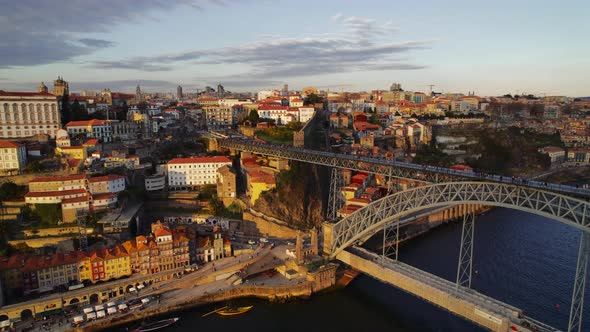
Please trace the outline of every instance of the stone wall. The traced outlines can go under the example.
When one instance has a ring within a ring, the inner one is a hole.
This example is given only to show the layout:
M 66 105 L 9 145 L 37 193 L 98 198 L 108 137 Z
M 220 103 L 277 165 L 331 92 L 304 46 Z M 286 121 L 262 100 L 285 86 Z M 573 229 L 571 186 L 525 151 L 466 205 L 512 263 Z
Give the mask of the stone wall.
M 73 251 L 72 237 L 59 236 L 57 237 L 48 237 L 29 239 L 19 240 L 15 240 L 9 241 L 9 245 L 16 245 L 22 243 L 24 243 L 33 248 L 40 248 L 46 246 L 70 246 Z
M 304 282 L 302 283 L 293 285 L 272 287 L 273 286 L 241 286 L 204 296 L 201 300 L 208 302 L 219 302 L 244 297 L 257 297 L 274 301 L 282 299 L 288 299 L 296 297 L 307 297 L 311 296 L 313 288 L 313 282 Z
M 297 230 L 290 227 L 285 223 L 275 218 L 266 216 L 253 210 L 249 211 L 244 211 L 242 224 L 239 230 L 245 234 L 256 236 L 268 236 L 270 235 L 281 238 L 295 238 L 297 234 Z

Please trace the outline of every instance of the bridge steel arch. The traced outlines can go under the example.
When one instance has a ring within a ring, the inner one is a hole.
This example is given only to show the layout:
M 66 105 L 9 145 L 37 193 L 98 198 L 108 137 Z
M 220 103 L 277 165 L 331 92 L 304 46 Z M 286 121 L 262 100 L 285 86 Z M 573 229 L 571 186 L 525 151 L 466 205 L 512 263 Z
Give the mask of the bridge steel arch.
M 388 225 L 399 225 L 401 217 L 423 210 L 444 206 L 451 206 L 461 204 L 487 205 L 510 208 L 546 217 L 580 229 L 582 234 L 574 283 L 568 331 L 582 331 L 582 320 L 584 293 L 590 256 L 590 222 L 588 216 L 590 202 L 556 193 L 533 188 L 490 182 L 450 182 L 422 186 L 390 195 L 374 202 L 334 224 L 324 224 L 324 251 L 332 259 L 336 259 L 338 254 L 347 248 L 364 241 Z M 460 271 L 462 262 L 460 260 L 458 273 L 457 288 L 460 284 Z
M 406 215 L 430 208 L 460 204 L 473 204 L 503 207 L 524 211 L 552 219 L 579 229 L 590 234 L 590 202 L 557 193 L 526 187 L 490 182 L 449 182 L 422 186 L 393 194 L 376 201 L 344 218 L 335 224 L 325 224 L 332 230 L 324 234 L 330 237 L 324 239 L 324 246 L 329 245 L 325 249 L 332 259 L 341 251 L 361 240 L 365 240 L 373 234 L 381 230 L 384 226 Z

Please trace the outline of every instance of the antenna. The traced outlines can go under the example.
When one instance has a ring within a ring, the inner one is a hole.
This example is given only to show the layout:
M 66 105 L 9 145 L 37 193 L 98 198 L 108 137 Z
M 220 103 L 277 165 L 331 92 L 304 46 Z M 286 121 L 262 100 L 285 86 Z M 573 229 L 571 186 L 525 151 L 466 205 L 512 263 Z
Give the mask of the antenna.
M 433 88 L 433 87 L 436 85 L 432 84 L 429 84 L 425 86 L 428 86 L 430 89 L 430 93 L 432 96 Z

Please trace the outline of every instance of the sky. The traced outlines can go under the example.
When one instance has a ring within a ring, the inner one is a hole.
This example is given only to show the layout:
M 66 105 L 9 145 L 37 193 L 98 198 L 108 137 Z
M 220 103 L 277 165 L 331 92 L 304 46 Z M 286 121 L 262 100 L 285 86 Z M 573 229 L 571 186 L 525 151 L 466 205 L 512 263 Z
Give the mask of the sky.
M 525 93 L 553 95 L 590 96 L 590 45 L 588 41 L 590 0 L 494 0 L 431 0 L 409 1 L 387 0 L 300 0 L 296 1 L 270 0 L 0 0 L 0 89 L 11 91 L 33 91 L 42 80 L 51 89 L 58 75 L 70 82 L 70 91 L 110 88 L 114 91 L 133 92 L 138 84 L 147 92 L 175 91 L 178 84 L 188 93 L 219 84 L 232 91 L 254 91 L 276 88 L 288 84 L 290 89 L 299 89 L 309 86 L 332 91 L 366 91 L 387 88 L 396 81 L 406 90 L 429 92 L 432 83 L 436 92 L 473 92 L 482 96 Z

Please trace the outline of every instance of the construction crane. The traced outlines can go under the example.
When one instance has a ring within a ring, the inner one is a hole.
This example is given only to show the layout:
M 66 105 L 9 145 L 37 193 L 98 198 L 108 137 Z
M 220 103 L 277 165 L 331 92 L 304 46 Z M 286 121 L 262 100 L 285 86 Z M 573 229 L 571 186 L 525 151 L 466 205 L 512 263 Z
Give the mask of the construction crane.
M 76 212 L 76 216 L 78 228 L 79 250 L 83 252 L 87 252 L 89 249 L 87 236 L 86 217 L 88 215 L 86 211 L 82 210 L 79 210 Z

